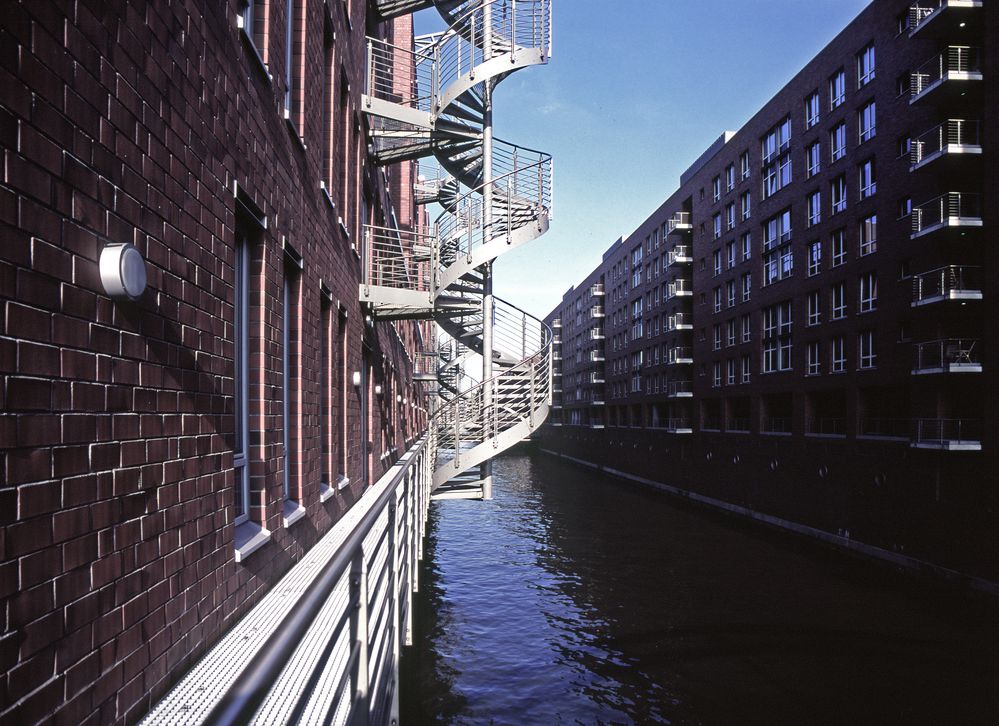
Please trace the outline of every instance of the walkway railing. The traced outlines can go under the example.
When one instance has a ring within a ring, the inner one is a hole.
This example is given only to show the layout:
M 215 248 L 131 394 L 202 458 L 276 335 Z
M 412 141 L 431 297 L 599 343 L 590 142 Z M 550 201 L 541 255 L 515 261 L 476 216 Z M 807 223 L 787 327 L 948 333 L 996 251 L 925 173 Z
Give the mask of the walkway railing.
M 426 437 L 406 453 L 316 545 L 189 672 L 185 678 L 156 705 L 142 723 L 175 726 L 183 724 L 365 723 L 399 723 L 398 674 L 401 645 L 411 643 L 413 600 L 431 487 L 431 444 Z

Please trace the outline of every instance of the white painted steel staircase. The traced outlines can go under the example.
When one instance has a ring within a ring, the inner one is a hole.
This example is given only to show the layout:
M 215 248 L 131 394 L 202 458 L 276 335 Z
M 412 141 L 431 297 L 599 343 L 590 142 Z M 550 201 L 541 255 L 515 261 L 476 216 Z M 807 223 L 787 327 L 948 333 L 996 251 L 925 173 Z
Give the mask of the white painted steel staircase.
M 496 84 L 518 69 L 548 62 L 551 34 L 551 0 L 375 0 L 383 20 L 435 5 L 449 26 L 447 31 L 418 38 L 414 48 L 401 48 L 376 38 L 368 38 L 368 75 L 363 104 L 371 127 L 370 153 L 379 164 L 433 157 L 442 171 L 420 179 L 416 192 L 419 203 L 438 203 L 443 210 L 431 229 L 409 232 L 382 227 L 366 226 L 364 245 L 365 278 L 359 296 L 379 319 L 434 319 L 454 342 L 437 348 L 439 399 L 431 425 L 436 454 L 433 481 L 435 489 L 456 480 L 464 490 L 474 490 L 474 476 L 466 473 L 528 436 L 547 417 L 551 401 L 552 333 L 542 321 L 491 294 L 491 262 L 502 254 L 544 234 L 549 226 L 553 169 L 550 155 L 492 137 L 492 93 Z M 461 383 L 465 366 L 472 353 L 487 357 L 481 381 L 469 386 Z

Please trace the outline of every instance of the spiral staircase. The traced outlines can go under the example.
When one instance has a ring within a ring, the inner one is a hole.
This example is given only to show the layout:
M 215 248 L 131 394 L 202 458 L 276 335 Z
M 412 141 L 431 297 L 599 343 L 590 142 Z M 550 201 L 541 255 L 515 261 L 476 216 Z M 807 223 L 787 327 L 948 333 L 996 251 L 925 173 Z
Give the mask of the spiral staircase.
M 415 191 L 418 204 L 436 203 L 443 210 L 430 229 L 411 231 L 372 226 L 365 227 L 364 254 L 365 277 L 360 287 L 360 298 L 379 319 L 433 319 L 447 336 L 436 349 L 438 398 L 432 406 L 431 434 L 437 442 L 433 481 L 437 493 L 465 497 L 488 497 L 489 460 L 526 437 L 546 419 L 551 401 L 551 332 L 541 320 L 492 295 L 491 263 L 499 256 L 546 233 L 551 211 L 552 161 L 550 155 L 498 139 L 492 135 L 492 93 L 498 83 L 518 69 L 547 62 L 550 47 L 551 0 L 373 0 L 382 20 L 435 6 L 449 27 L 446 31 L 418 38 L 412 47 L 398 47 L 378 38 L 368 38 L 368 77 L 362 105 L 369 118 L 371 157 L 379 164 L 433 159 L 440 170 L 422 175 Z M 482 378 L 476 382 L 466 375 L 471 357 L 482 356 Z

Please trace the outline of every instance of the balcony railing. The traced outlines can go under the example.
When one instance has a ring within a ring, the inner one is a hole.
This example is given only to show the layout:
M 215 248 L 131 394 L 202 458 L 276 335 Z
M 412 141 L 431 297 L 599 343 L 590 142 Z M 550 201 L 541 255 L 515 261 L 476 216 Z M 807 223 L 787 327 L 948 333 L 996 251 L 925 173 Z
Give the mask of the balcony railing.
M 761 429 L 762 433 L 781 434 L 791 434 L 791 419 L 787 417 L 764 417 Z
M 688 346 L 675 346 L 668 349 L 668 355 L 667 364 L 688 364 L 693 363 L 692 348 Z
M 601 362 L 605 361 L 605 356 L 603 351 L 597 350 L 591 350 L 590 353 L 590 360 L 594 362 Z
M 552 327 L 554 329 L 560 329 L 562 326 L 561 318 L 556 318 L 553 320 Z
M 733 417 L 728 420 L 726 427 L 726 431 L 733 432 L 738 432 L 742 433 L 751 431 L 751 420 L 747 417 Z
M 693 259 L 691 248 L 686 245 L 675 245 L 670 251 L 668 257 L 669 263 L 670 265 L 679 264 L 688 264 L 692 263 Z
M 692 433 L 692 427 L 691 420 L 687 417 L 671 417 L 666 420 L 666 429 L 673 433 Z
M 982 154 L 979 120 L 950 119 L 926 132 L 913 141 L 910 153 L 910 168 L 914 169 L 924 166 L 945 155 L 954 154 Z
M 920 418 L 915 420 L 915 428 L 911 444 L 914 448 L 924 448 L 954 450 L 981 450 L 981 420 L 969 419 Z
M 982 300 L 981 270 L 979 267 L 950 265 L 916 275 L 913 279 L 913 294 L 912 307 L 947 300 Z
M 911 37 L 923 30 L 928 24 L 948 10 L 952 9 L 962 13 L 962 20 L 970 10 L 982 7 L 982 0 L 921 0 L 920 3 L 911 6 L 909 12 L 909 36 Z
M 981 195 L 977 193 L 957 192 L 949 192 L 913 208 L 911 219 L 912 229 L 910 237 L 914 238 L 947 227 L 982 227 L 981 206 Z
M 810 417 L 806 423 L 806 434 L 817 436 L 845 436 L 845 420 L 841 417 Z
M 693 295 L 692 282 L 686 278 L 679 278 L 670 282 L 668 286 L 668 299 L 681 296 L 688 297 Z
M 603 307 L 598 305 L 590 308 L 590 317 L 594 319 L 601 319 L 605 317 L 605 315 Z
M 590 287 L 590 292 L 591 296 L 605 296 L 605 291 L 603 283 L 595 283 Z
M 910 104 L 925 97 L 943 83 L 950 80 L 965 81 L 976 81 L 982 79 L 981 66 L 981 48 L 965 46 L 950 46 L 924 63 L 911 73 Z
M 686 380 L 681 380 L 677 381 L 670 381 L 668 384 L 668 396 L 672 398 L 692 397 L 693 393 L 693 386 L 692 381 Z
M 692 231 L 691 212 L 677 212 L 667 221 L 667 227 L 668 233 L 679 232 L 685 232 Z
M 977 373 L 982 371 L 982 365 L 979 350 L 979 341 L 975 339 L 960 339 L 952 338 L 929 341 L 916 344 L 913 374 L 946 373 Z
M 603 331 L 600 327 L 595 327 L 590 330 L 590 338 L 593 340 L 604 340 L 605 336 Z
M 691 330 L 693 327 L 693 316 L 689 313 L 677 313 L 668 317 L 668 330 Z

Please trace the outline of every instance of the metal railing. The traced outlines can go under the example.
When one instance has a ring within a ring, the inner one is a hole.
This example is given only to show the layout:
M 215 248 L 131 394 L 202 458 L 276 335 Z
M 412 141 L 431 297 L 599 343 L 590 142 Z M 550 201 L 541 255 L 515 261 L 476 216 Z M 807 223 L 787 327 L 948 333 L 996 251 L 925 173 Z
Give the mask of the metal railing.
M 681 362 L 687 362 L 692 360 L 692 348 L 688 346 L 673 346 L 668 349 L 667 363 L 670 364 Z
M 690 263 L 693 259 L 691 249 L 688 245 L 676 245 L 669 251 L 668 260 L 670 265 Z
M 401 647 L 411 642 L 413 602 L 430 492 L 430 464 L 432 448 L 426 436 L 411 448 L 313 548 L 229 631 L 147 715 L 143 725 L 283 723 L 387 723 L 398 720 L 398 672 Z
M 971 445 L 980 444 L 982 435 L 982 422 L 976 419 L 920 418 L 915 420 L 915 429 L 913 433 L 913 442 L 917 444 L 966 444 Z
M 382 39 L 369 37 L 367 41 L 367 60 L 366 95 L 428 113 L 432 111 L 439 94 L 435 82 L 434 55 L 433 48 L 412 48 L 393 45 Z
M 677 279 L 670 281 L 668 285 L 668 298 L 671 298 L 679 296 L 689 296 L 693 295 L 693 289 L 691 280 L 686 278 L 677 278 Z
M 981 367 L 981 360 L 979 350 L 979 341 L 975 339 L 963 339 L 951 338 L 923 342 L 915 345 L 914 371 L 928 371 L 947 370 L 964 367 L 973 368 Z
M 676 313 L 668 317 L 668 331 L 687 329 L 692 329 L 693 323 L 693 315 L 689 313 Z
M 841 417 L 809 417 L 806 422 L 806 433 L 814 435 L 843 436 L 846 434 L 845 423 L 845 419 Z
M 673 214 L 671 218 L 667 222 L 667 232 L 671 233 L 675 231 L 679 228 L 685 229 L 691 227 L 691 213 L 682 211 Z
M 981 48 L 966 46 L 949 46 L 940 53 L 922 64 L 911 74 L 911 97 L 914 98 L 936 83 L 948 77 L 952 74 L 981 73 Z
M 916 32 L 920 26 L 939 10 L 952 4 L 952 0 L 922 0 L 921 3 L 912 5 L 909 10 L 909 33 L 912 34 Z
M 980 124 L 978 120 L 949 119 L 922 134 L 913 141 L 910 153 L 910 164 L 914 166 L 931 156 L 941 152 L 950 146 L 980 146 Z
M 666 419 L 666 429 L 673 432 L 682 431 L 688 431 L 692 429 L 691 418 L 683 416 L 685 417 L 670 417 Z
M 605 294 L 604 283 L 594 283 L 590 289 L 590 295 L 595 297 L 598 296 L 604 296 Z
M 940 298 L 947 298 L 964 294 L 981 293 L 981 268 L 974 266 L 964 266 L 950 265 L 913 276 L 913 302 L 918 303 L 929 299 Z
M 763 417 L 761 431 L 765 433 L 791 433 L 791 419 L 787 417 Z
M 726 426 L 726 431 L 739 432 L 749 432 L 751 429 L 751 421 L 749 417 L 731 417 Z
M 437 247 L 437 236 L 431 231 L 405 231 L 387 227 L 365 225 L 365 284 L 430 293 L 434 288 L 437 269 L 436 255 Z
M 913 234 L 927 230 L 937 225 L 942 225 L 961 220 L 981 220 L 981 195 L 977 193 L 959 192 L 948 192 L 913 208 L 911 220 Z

